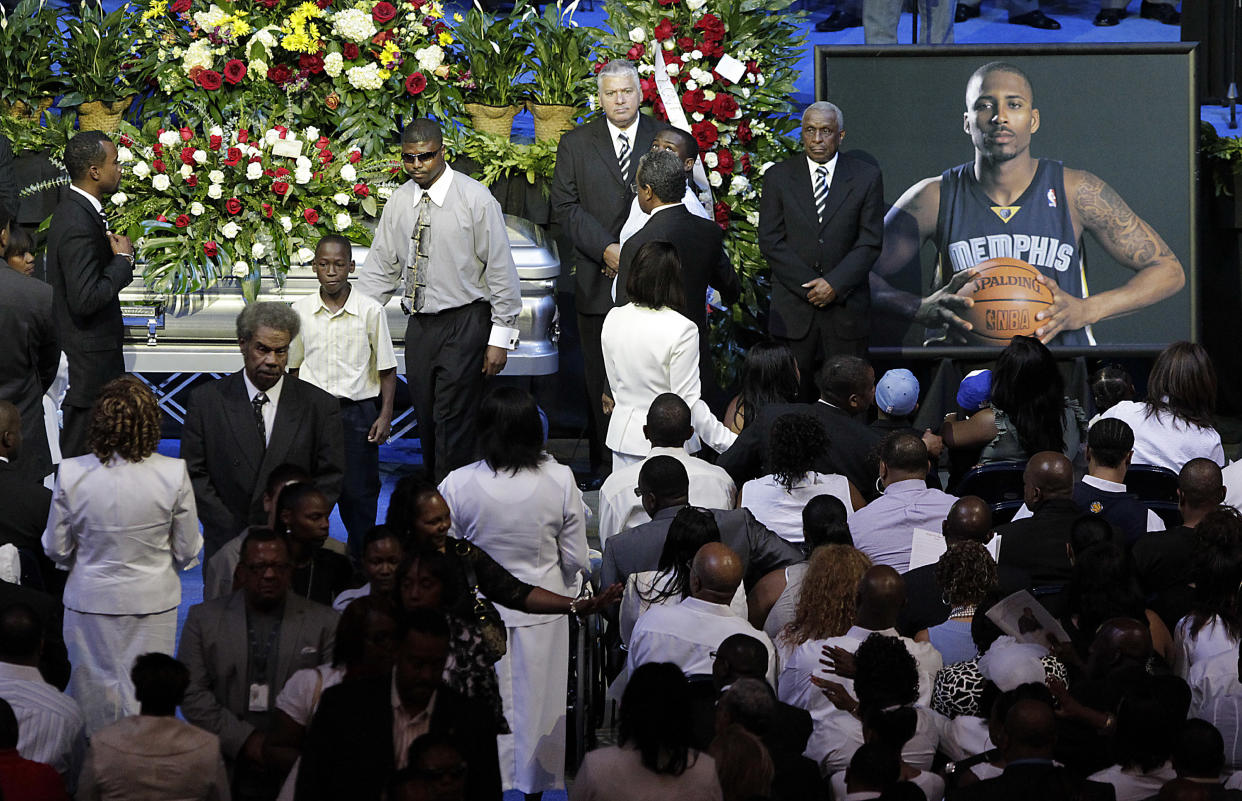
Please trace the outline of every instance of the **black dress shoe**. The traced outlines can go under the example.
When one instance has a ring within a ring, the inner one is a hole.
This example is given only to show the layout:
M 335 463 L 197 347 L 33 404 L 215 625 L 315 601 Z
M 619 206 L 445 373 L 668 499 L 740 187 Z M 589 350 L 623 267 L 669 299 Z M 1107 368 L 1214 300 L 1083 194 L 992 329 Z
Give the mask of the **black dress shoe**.
M 979 17 L 981 13 L 979 5 L 969 5 L 960 1 L 956 8 L 954 21 L 957 23 L 963 23 L 971 19 Z
M 1126 15 L 1124 9 L 1101 9 L 1095 18 L 1093 23 L 1095 26 L 1106 27 L 1117 26 Z
M 837 32 L 852 27 L 857 27 L 862 25 L 862 21 L 860 16 L 839 10 L 836 10 L 826 18 L 817 23 L 814 27 L 817 32 Z
M 1173 5 L 1143 1 L 1140 7 L 1140 17 L 1145 18 L 1154 19 L 1159 22 L 1170 25 L 1176 25 L 1180 23 L 1180 14 Z
M 1038 29 L 1047 30 L 1058 30 L 1062 27 L 1058 21 L 1046 15 L 1040 10 L 1037 9 L 1028 13 L 1014 17 L 1010 17 L 1008 21 L 1010 24 L 1023 25 Z

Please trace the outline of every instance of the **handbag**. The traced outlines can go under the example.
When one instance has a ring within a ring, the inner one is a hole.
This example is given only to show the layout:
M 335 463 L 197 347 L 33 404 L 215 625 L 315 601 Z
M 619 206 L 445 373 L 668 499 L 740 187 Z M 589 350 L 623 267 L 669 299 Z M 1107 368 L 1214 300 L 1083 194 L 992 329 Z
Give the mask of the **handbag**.
M 500 660 L 507 652 L 507 628 L 497 609 L 480 591 L 476 572 L 470 554 L 470 544 L 459 539 L 455 545 L 456 551 L 466 575 L 466 582 L 474 599 L 472 613 L 481 634 L 487 657 L 492 664 Z

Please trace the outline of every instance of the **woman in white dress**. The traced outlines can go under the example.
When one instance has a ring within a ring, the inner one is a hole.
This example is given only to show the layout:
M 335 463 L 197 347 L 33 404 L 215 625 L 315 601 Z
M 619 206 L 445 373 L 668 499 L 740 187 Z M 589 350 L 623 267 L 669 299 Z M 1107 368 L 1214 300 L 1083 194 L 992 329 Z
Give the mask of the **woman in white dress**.
M 740 494 L 739 506 L 748 509 L 759 522 L 789 542 L 800 543 L 804 540 L 802 513 L 807 503 L 816 496 L 830 495 L 839 499 L 847 508 L 847 519 L 865 504 L 861 494 L 845 476 L 815 472 L 814 465 L 828 447 L 828 438 L 821 423 L 809 415 L 793 413 L 780 416 L 772 424 L 766 463 L 770 473 L 745 483 Z
M 611 396 L 602 399 L 606 409 L 613 404 L 605 443 L 613 451 L 614 469 L 643 460 L 651 446 L 643 431 L 649 406 L 658 395 L 671 392 L 682 398 L 690 408 L 695 437 L 690 441 L 690 452 L 697 451 L 700 439 L 717 453 L 727 450 L 737 436 L 715 417 L 701 397 L 699 366 L 699 333 L 696 325 L 679 311 L 685 306 L 678 255 L 671 244 L 656 240 L 639 247 L 625 285 L 630 302 L 609 312 L 602 327 L 601 342 Z
M 451 533 L 486 551 L 501 566 L 522 582 L 566 597 L 579 594 L 581 572 L 589 569 L 585 506 L 571 470 L 543 452 L 543 429 L 533 397 L 518 388 L 500 387 L 485 395 L 480 405 L 477 430 L 485 459 L 450 472 L 439 488 L 451 512 Z M 514 732 L 499 737 L 498 746 L 503 787 L 537 797 L 545 790 L 564 788 L 569 633 L 568 618 L 500 607 L 499 611 L 507 628 L 507 653 L 495 664 L 506 718 Z
M 58 566 L 70 569 L 64 592 L 64 637 L 73 671 L 69 691 L 81 706 L 88 735 L 119 719 L 140 712 L 129 672 L 136 657 L 147 652 L 173 653 L 181 588 L 178 571 L 195 566 L 202 544 L 193 492 L 185 461 L 155 453 L 160 437 L 159 408 L 151 391 L 137 378 L 124 376 L 105 384 L 95 404 L 87 438 L 92 453 L 62 461 L 48 523 L 42 538 L 43 549 Z

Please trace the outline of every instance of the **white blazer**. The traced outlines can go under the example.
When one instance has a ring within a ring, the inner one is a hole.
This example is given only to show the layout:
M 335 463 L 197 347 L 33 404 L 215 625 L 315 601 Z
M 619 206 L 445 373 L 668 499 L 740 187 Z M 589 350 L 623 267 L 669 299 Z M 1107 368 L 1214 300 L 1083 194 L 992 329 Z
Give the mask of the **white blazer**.
M 185 461 L 155 453 L 139 462 L 131 462 L 116 454 L 104 464 L 93 453 L 62 461 L 47 526 L 41 541 L 46 554 L 58 565 L 70 570 L 64 593 L 64 607 L 83 613 L 135 615 L 161 612 L 178 607 L 182 591 L 177 571 L 194 566 L 203 543 L 199 529 L 194 496 Z
M 736 435 L 720 422 L 702 400 L 699 370 L 699 334 L 695 324 L 677 311 L 668 308 L 652 309 L 631 303 L 610 310 L 604 322 L 601 338 L 607 376 L 615 404 L 605 442 L 612 451 L 645 457 L 651 445 L 642 431 L 650 404 L 659 394 L 671 392 L 682 398 L 691 409 L 692 423 L 697 436 L 716 452 L 723 452 L 735 441 Z

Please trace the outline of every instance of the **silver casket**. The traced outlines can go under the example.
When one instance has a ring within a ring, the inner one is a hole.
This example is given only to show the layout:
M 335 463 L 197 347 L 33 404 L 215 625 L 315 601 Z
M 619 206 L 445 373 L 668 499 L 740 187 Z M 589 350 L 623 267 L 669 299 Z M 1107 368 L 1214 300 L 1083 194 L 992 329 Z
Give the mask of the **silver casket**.
M 235 334 L 235 319 L 245 304 L 239 284 L 231 278 L 214 287 L 192 295 L 165 297 L 151 293 L 137 280 L 119 294 L 126 326 L 125 363 L 127 371 L 139 373 L 228 373 L 243 366 Z M 513 376 L 556 374 L 558 370 L 559 319 L 556 304 L 556 280 L 561 270 L 556 245 L 541 229 L 524 219 L 506 214 L 506 227 L 520 282 L 523 307 L 517 325 L 520 331 L 520 346 L 510 354 L 503 374 Z M 317 290 L 319 285 L 308 264 L 291 267 L 282 288 L 274 279 L 263 279 L 258 300 L 290 303 Z M 385 306 L 399 364 L 398 373 L 405 373 L 404 346 L 406 319 L 398 292 Z M 353 257 L 360 269 L 370 248 L 354 245 Z

